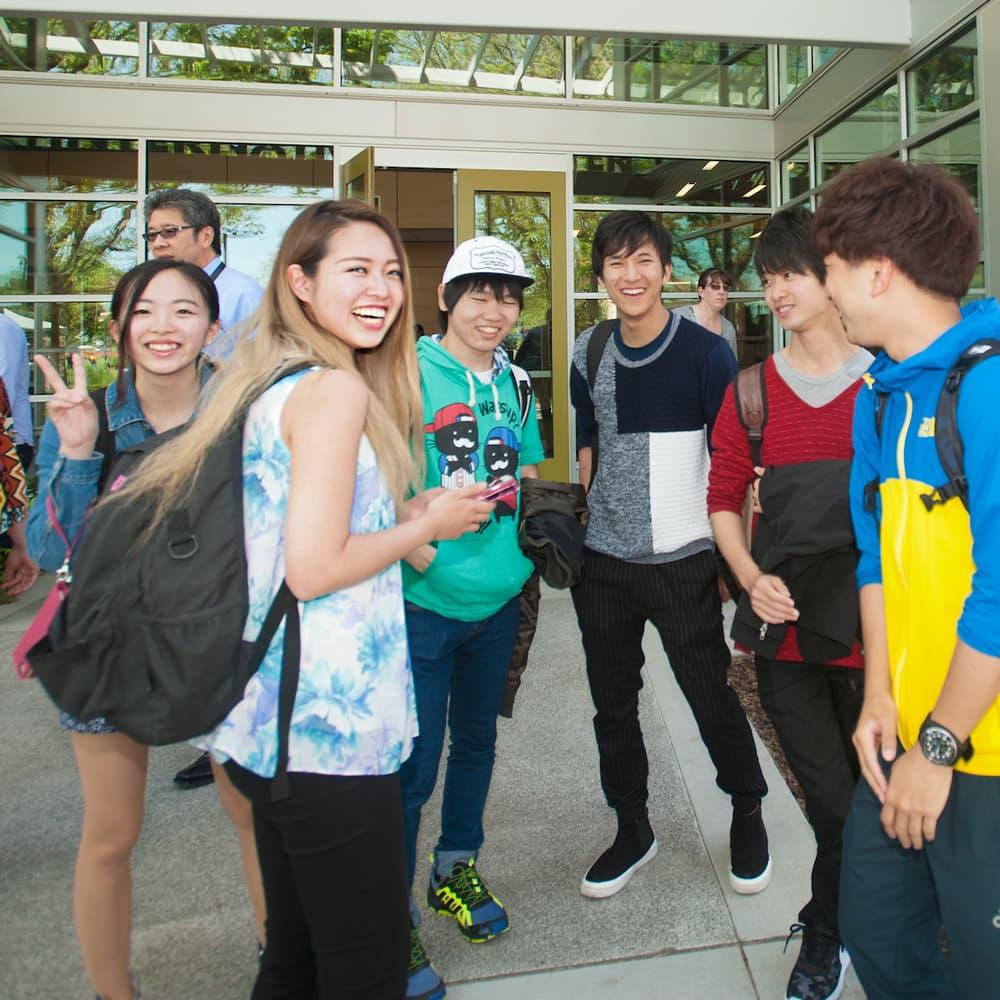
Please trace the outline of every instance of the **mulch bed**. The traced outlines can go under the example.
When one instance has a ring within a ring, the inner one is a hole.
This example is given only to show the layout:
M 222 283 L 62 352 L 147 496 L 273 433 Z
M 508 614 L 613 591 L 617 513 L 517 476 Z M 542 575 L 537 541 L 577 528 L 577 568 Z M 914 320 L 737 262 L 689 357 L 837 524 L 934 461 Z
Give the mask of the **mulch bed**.
M 758 695 L 756 673 L 752 658 L 747 654 L 734 653 L 729 675 L 730 686 L 734 689 L 749 719 L 773 758 L 779 772 L 784 778 L 800 807 L 805 812 L 804 798 L 800 787 L 790 769 L 769 719 L 761 706 Z

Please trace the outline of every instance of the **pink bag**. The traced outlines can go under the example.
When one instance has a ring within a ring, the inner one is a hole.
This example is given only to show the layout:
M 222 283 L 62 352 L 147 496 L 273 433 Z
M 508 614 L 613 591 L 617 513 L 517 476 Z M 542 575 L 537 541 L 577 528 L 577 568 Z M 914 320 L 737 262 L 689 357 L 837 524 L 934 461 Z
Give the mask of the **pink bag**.
M 18 677 L 23 680 L 34 677 L 28 658 L 28 653 L 48 633 L 50 625 L 61 604 L 69 592 L 71 580 L 70 561 L 74 549 L 82 533 L 83 525 L 72 543 L 69 542 L 62 528 L 57 522 L 51 496 L 46 497 L 46 508 L 49 519 L 57 533 L 66 545 L 66 558 L 56 574 L 56 583 L 15 648 L 12 655 L 14 666 Z

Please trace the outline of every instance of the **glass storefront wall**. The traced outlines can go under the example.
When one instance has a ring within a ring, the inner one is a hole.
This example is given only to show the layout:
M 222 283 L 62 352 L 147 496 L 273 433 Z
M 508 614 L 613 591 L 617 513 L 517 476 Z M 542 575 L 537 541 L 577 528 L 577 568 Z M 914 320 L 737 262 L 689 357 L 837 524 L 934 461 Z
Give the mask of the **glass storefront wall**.
M 840 50 L 800 46 L 780 46 L 780 83 L 769 82 L 769 46 L 735 40 L 711 41 L 475 31 L 453 31 L 250 23 L 43 19 L 0 16 L 0 70 L 89 74 L 187 80 L 503 94 L 761 110 L 768 109 L 772 90 L 783 100 Z
M 573 97 L 672 104 L 684 104 L 761 109 L 768 107 L 767 47 L 748 43 L 686 41 L 642 38 L 575 37 L 573 41 Z
M 884 155 L 919 163 L 933 163 L 957 177 L 968 191 L 982 223 L 983 162 L 978 85 L 978 33 L 974 22 L 965 25 L 928 53 L 901 68 L 890 80 L 884 81 L 876 93 L 814 135 L 817 175 L 811 200 L 815 205 L 822 197 L 822 185 L 848 166 L 873 156 Z M 808 141 L 780 159 L 781 197 L 783 205 L 811 192 Z M 985 266 L 980 264 L 967 297 L 974 298 L 985 296 Z M 900 92 L 906 93 L 906 108 L 900 108 Z
M 25 18 L 0 15 L 0 70 L 119 76 L 137 75 L 139 68 L 138 22 L 133 21 L 111 20 L 69 20 Z
M 778 66 L 777 99 L 778 103 L 782 103 L 792 96 L 806 81 L 846 49 L 838 47 L 824 47 L 800 45 L 777 45 Z
M 886 151 L 899 144 L 901 136 L 900 125 L 899 90 L 896 80 L 856 108 L 832 127 L 817 137 L 816 148 L 818 179 L 822 184 L 853 164 Z
M 117 280 L 146 255 L 140 235 L 144 227 L 142 204 L 146 191 L 181 185 L 205 192 L 219 205 L 224 256 L 228 263 L 265 284 L 283 232 L 304 204 L 334 194 L 333 147 L 327 145 L 35 137 L 0 137 L 0 306 L 29 336 L 33 353 L 45 353 L 65 373 L 71 350 L 83 351 L 92 385 L 104 384 L 114 371 L 116 352 L 107 334 L 107 305 Z M 45 393 L 45 385 L 35 376 L 33 392 Z M 140 148 L 144 144 L 145 175 L 140 174 Z
M 977 31 L 973 28 L 943 46 L 907 73 L 908 115 L 910 133 L 915 134 L 923 128 L 977 101 L 977 66 L 978 52 Z
M 811 180 L 808 144 L 804 144 L 780 161 L 781 196 L 782 203 L 793 200 L 805 194 L 812 187 Z
M 344 31 L 341 82 L 345 86 L 514 94 L 562 97 L 565 93 L 565 40 L 564 36 L 491 33 L 469 33 L 384 29 L 380 30 L 353 29 Z
M 251 24 L 150 22 L 149 27 L 149 76 L 196 80 L 222 80 L 239 82 L 330 85 L 333 81 L 333 28 Z

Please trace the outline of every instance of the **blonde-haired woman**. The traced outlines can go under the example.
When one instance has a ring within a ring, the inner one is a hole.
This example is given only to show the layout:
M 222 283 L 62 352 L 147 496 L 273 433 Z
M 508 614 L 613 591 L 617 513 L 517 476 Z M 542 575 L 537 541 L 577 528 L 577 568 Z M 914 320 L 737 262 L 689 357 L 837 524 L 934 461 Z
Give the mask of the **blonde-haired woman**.
M 253 998 L 402 998 L 410 952 L 406 869 L 397 772 L 417 732 L 398 559 L 425 543 L 477 529 L 493 506 L 478 499 L 483 487 L 425 493 L 403 502 L 413 480 L 413 437 L 422 423 L 405 254 L 394 226 L 361 202 L 319 202 L 300 213 L 283 238 L 258 318 L 255 336 L 239 348 L 192 427 L 176 441 L 160 449 L 121 493 L 122 500 L 141 493 L 157 497 L 158 516 L 166 515 L 215 441 L 249 402 L 243 438 L 243 487 L 250 609 L 244 638 L 253 639 L 282 580 L 300 602 L 301 660 L 289 741 L 289 797 L 272 801 L 278 753 L 277 708 L 283 629 L 276 635 L 262 666 L 224 722 L 198 744 L 223 761 L 233 784 L 251 800 L 267 910 L 267 936 Z M 304 362 L 312 365 L 261 391 L 281 371 Z

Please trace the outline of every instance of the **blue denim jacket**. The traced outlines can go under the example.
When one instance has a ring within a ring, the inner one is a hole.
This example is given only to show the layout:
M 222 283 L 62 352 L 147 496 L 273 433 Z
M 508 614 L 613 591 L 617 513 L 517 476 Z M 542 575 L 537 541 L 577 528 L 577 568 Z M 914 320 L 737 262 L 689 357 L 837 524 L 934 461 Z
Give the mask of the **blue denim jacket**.
M 55 426 L 48 419 L 41 434 L 36 464 L 38 476 L 38 496 L 31 509 L 27 525 L 27 542 L 29 553 L 42 569 L 53 571 L 61 566 L 65 558 L 66 546 L 50 522 L 46 508 L 46 498 L 51 495 L 58 521 L 67 538 L 72 542 L 83 523 L 86 512 L 96 497 L 104 457 L 96 451 L 89 459 L 70 459 L 59 454 L 60 440 Z M 125 397 L 121 405 L 115 406 L 118 396 L 117 384 L 113 383 L 106 390 L 109 429 L 114 433 L 116 453 L 132 448 L 156 433 L 143 416 L 132 378 L 130 374 L 127 378 Z

